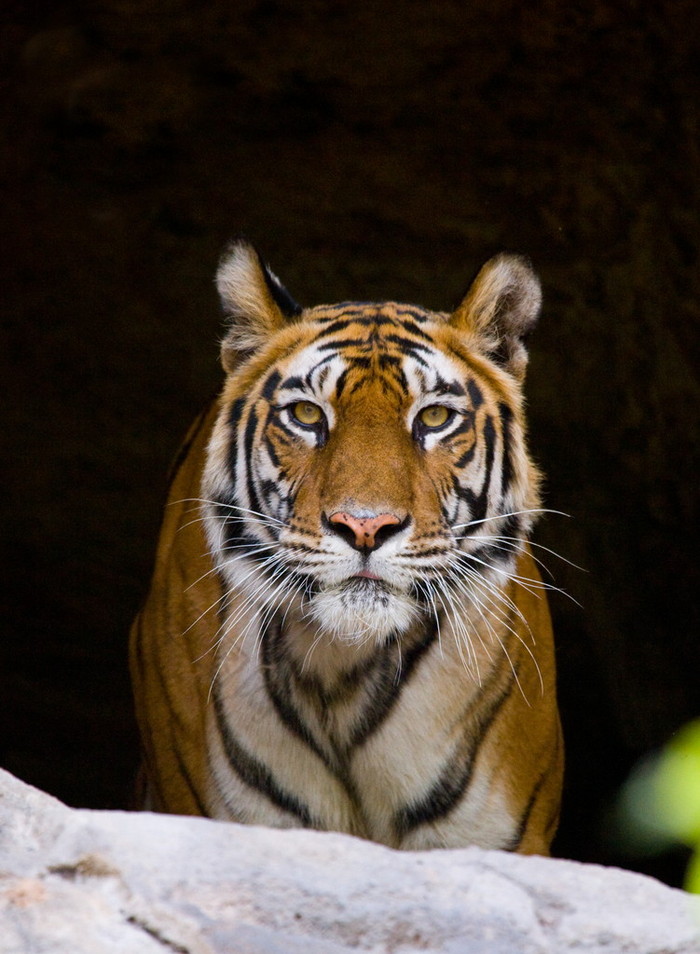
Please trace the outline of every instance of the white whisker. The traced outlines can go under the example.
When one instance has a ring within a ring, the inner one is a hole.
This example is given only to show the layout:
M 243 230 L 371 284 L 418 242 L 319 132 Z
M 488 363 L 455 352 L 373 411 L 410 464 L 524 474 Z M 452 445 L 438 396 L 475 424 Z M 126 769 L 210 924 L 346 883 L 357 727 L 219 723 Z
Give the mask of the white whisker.
M 240 513 L 244 513 L 261 519 L 265 524 L 276 524 L 282 527 L 286 527 L 286 523 L 270 515 L 234 504 L 228 503 L 218 500 L 199 497 L 188 497 L 169 502 L 168 506 L 173 506 L 185 503 L 194 503 L 226 508 L 226 509 Z
M 477 526 L 489 522 L 502 519 L 506 519 L 512 516 L 549 514 L 562 516 L 570 518 L 570 515 L 564 512 L 556 510 L 544 508 L 533 508 L 496 514 L 477 520 L 471 520 L 466 523 L 452 526 L 452 531 Z

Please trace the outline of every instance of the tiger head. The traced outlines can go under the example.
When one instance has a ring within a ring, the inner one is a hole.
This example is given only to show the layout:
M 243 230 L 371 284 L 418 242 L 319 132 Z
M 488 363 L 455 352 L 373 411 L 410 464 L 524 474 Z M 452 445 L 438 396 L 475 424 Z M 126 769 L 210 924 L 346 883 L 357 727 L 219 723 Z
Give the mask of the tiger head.
M 461 304 L 450 314 L 393 302 L 373 304 L 352 302 L 301 309 L 248 243 L 241 241 L 232 246 L 221 262 L 216 283 L 230 323 L 221 351 L 227 375 L 205 467 L 202 487 L 208 540 L 215 562 L 228 587 L 257 608 L 295 613 L 321 635 L 345 641 L 385 640 L 408 629 L 422 616 L 455 613 L 455 607 L 483 603 L 485 581 L 494 586 L 511 573 L 538 506 L 538 473 L 526 450 L 521 388 L 527 361 L 524 339 L 536 321 L 541 301 L 539 282 L 523 258 L 500 254 L 483 267 Z

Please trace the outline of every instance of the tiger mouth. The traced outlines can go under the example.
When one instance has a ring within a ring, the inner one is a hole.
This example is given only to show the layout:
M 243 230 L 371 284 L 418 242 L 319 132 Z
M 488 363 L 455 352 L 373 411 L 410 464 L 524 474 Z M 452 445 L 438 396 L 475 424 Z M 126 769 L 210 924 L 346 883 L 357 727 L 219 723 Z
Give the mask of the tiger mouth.
M 367 596 L 371 594 L 377 595 L 382 594 L 388 594 L 393 592 L 393 588 L 378 576 L 358 574 L 349 578 L 342 586 L 343 593 L 350 595 L 358 595 Z
M 401 598 L 402 594 L 396 587 L 377 577 L 353 576 L 342 583 L 336 590 L 343 608 L 350 613 L 358 611 L 363 612 L 370 612 L 383 608 L 388 608 L 396 598 Z
M 337 582 L 319 586 L 310 597 L 308 605 L 309 616 L 325 631 L 335 637 L 353 644 L 368 638 L 382 641 L 395 634 L 405 631 L 413 624 L 420 609 L 413 597 L 395 585 L 372 574 L 350 576 Z
M 356 574 L 351 578 L 356 579 L 365 579 L 377 581 L 382 581 L 381 577 L 366 570 L 364 570 L 357 574 Z

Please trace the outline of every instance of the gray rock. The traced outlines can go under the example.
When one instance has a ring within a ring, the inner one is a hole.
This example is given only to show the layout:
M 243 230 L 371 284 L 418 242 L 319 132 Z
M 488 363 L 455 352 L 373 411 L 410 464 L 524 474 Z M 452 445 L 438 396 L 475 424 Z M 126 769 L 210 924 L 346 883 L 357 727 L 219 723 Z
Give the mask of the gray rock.
M 406 854 L 338 834 L 243 827 L 204 819 L 71 809 L 0 771 L 0 954 L 271 954 L 342 954 L 350 951 L 401 954 L 563 954 L 570 951 L 591 954 L 700 954 L 700 911 L 691 897 L 633 873 L 552 859 L 522 857 L 475 849 Z

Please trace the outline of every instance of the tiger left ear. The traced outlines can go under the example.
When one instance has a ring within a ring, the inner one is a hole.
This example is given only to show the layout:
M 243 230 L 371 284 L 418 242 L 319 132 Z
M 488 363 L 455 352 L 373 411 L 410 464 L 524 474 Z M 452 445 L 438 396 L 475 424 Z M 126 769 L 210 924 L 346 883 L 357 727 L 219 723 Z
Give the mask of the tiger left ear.
M 536 323 L 541 308 L 541 285 L 529 263 L 524 257 L 510 254 L 500 254 L 491 259 L 482 267 L 467 294 L 450 319 L 450 324 L 459 329 L 476 334 L 490 357 L 519 379 L 524 378 L 528 357 L 524 340 Z
M 244 239 L 239 239 L 229 247 L 220 262 L 216 277 L 216 285 L 227 320 L 228 330 L 222 343 L 221 358 L 225 370 L 231 372 L 241 358 L 246 357 L 260 347 L 273 335 L 284 327 L 288 320 L 297 317 L 302 310 L 267 265 L 253 245 Z

